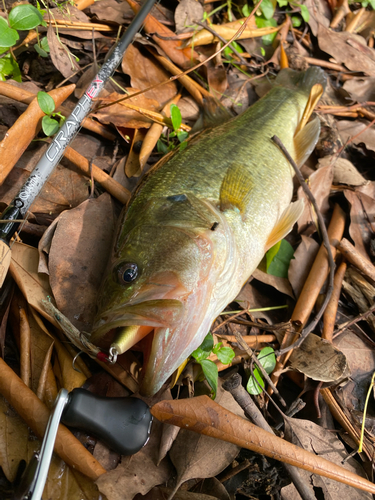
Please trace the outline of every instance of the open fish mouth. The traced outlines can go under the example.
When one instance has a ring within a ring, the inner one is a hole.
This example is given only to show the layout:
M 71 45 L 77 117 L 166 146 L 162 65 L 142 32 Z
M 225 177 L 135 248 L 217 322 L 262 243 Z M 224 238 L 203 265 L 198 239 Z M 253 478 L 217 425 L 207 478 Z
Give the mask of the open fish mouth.
M 124 306 L 114 309 L 110 309 L 101 314 L 94 324 L 90 340 L 95 344 L 106 348 L 110 344 L 115 336 L 117 328 L 137 325 L 142 326 L 169 328 L 174 328 L 181 318 L 183 313 L 184 308 L 183 303 L 179 300 L 171 299 L 148 300 L 140 303 Z

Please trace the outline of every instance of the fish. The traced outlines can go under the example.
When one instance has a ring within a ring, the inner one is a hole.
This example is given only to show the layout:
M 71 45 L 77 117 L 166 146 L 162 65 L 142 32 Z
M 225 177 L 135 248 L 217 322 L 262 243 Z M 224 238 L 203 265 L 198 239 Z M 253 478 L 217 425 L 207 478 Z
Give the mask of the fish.
M 239 116 L 202 133 L 199 139 L 183 150 L 157 165 L 142 180 L 120 218 L 110 263 L 99 293 L 98 310 L 91 335 L 91 343 L 104 346 L 110 345 L 119 329 L 125 326 L 128 348 L 152 330 L 144 362 L 141 390 L 142 395 L 154 395 L 177 369 L 202 342 L 215 319 L 228 303 L 232 302 L 264 256 L 265 252 L 288 234 L 303 211 L 303 200 L 292 202 L 294 171 L 281 151 L 272 140 L 273 135 L 278 136 L 297 164 L 301 166 L 312 152 L 319 137 L 320 125 L 318 116 L 308 121 L 326 85 L 326 76 L 320 68 L 312 67 L 302 73 L 286 68 L 280 72 L 269 92 Z

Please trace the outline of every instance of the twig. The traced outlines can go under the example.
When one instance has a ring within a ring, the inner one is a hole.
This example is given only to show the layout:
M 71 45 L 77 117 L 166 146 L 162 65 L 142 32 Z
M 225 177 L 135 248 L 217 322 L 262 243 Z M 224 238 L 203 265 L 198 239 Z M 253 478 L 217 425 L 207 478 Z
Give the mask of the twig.
M 227 40 L 215 31 L 208 23 L 204 23 L 197 20 L 195 20 L 194 23 L 197 24 L 214 35 L 216 37 L 222 42 L 226 45 Z M 241 64 L 242 64 L 253 69 L 253 66 L 245 60 L 232 44 L 230 44 L 229 47 L 238 58 Z
M 342 261 L 335 273 L 334 283 L 334 287 L 331 299 L 324 313 L 323 320 L 323 325 L 322 338 L 323 338 L 332 342 L 332 337 L 334 329 L 336 318 L 339 300 L 340 297 L 343 279 L 346 271 L 347 265 L 345 261 Z
M 333 332 L 333 339 L 340 334 L 345 330 L 351 326 L 362 320 L 364 320 L 373 313 L 375 312 L 375 304 L 368 309 L 368 310 L 363 313 L 362 313 L 353 319 L 351 321 L 347 322 L 339 328 Z
M 283 406 L 286 407 L 286 403 L 279 392 L 264 368 L 255 355 L 253 351 L 244 341 L 238 331 L 232 330 L 232 332 L 236 338 L 237 342 L 244 351 L 248 353 L 253 362 L 254 362 L 273 391 L 280 401 Z
M 239 374 L 235 374 L 223 383 L 223 388 L 231 393 L 234 398 L 244 411 L 246 415 L 254 424 L 268 432 L 274 434 L 272 429 L 264 418 L 262 414 L 250 396 L 243 387 L 241 383 L 241 377 Z M 297 468 L 283 462 L 284 467 L 289 474 L 298 492 L 301 496 L 303 500 L 316 500 L 316 497 L 309 487 L 303 480 Z
M 338 243 L 338 248 L 347 260 L 361 271 L 361 272 L 374 281 L 375 281 L 375 266 L 358 251 L 346 238 L 343 238 L 339 244 Z
M 271 138 L 283 153 L 293 168 L 301 186 L 305 194 L 313 206 L 318 219 L 320 229 L 324 245 L 327 251 L 330 271 L 329 274 L 329 280 L 324 301 L 320 309 L 313 320 L 303 329 L 298 340 L 289 346 L 279 351 L 279 355 L 284 354 L 291 350 L 300 346 L 308 335 L 316 326 L 323 314 L 329 302 L 333 289 L 335 265 L 328 235 L 324 220 L 322 216 L 314 196 L 313 196 L 297 166 L 281 141 L 276 135 Z

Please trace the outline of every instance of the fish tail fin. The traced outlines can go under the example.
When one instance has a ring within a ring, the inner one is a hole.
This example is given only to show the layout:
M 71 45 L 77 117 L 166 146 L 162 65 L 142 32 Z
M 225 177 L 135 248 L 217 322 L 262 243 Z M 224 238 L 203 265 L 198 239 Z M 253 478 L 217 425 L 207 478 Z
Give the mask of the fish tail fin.
M 327 80 L 325 73 L 321 68 L 312 66 L 303 72 L 297 71 L 287 68 L 282 70 L 279 74 L 276 79 L 276 84 L 289 88 L 295 89 L 310 94 L 311 90 L 316 84 L 320 84 L 324 90 L 326 86 Z

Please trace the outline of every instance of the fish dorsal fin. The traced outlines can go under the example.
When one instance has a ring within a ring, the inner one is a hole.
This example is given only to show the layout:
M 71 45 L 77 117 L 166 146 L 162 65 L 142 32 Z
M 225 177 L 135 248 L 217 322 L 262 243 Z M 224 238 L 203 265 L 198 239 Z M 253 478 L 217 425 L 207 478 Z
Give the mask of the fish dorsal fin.
M 293 226 L 301 215 L 304 209 L 304 205 L 303 198 L 299 200 L 290 204 L 284 211 L 272 231 L 268 238 L 266 245 L 265 251 L 267 251 L 278 242 L 283 238 L 292 230 Z
M 316 117 L 301 130 L 296 134 L 294 138 L 295 154 L 295 162 L 300 168 L 305 162 L 312 152 L 319 138 L 320 130 L 320 122 L 318 117 Z
M 241 165 L 235 164 L 228 168 L 227 172 L 223 180 L 220 191 L 220 209 L 223 211 L 232 208 L 237 208 L 241 214 L 244 214 L 249 201 L 254 183 L 253 177 L 249 171 Z
M 305 127 L 313 112 L 316 106 L 324 91 L 322 84 L 318 83 L 312 86 L 306 106 L 301 120 L 296 130 L 295 135 L 296 135 Z

